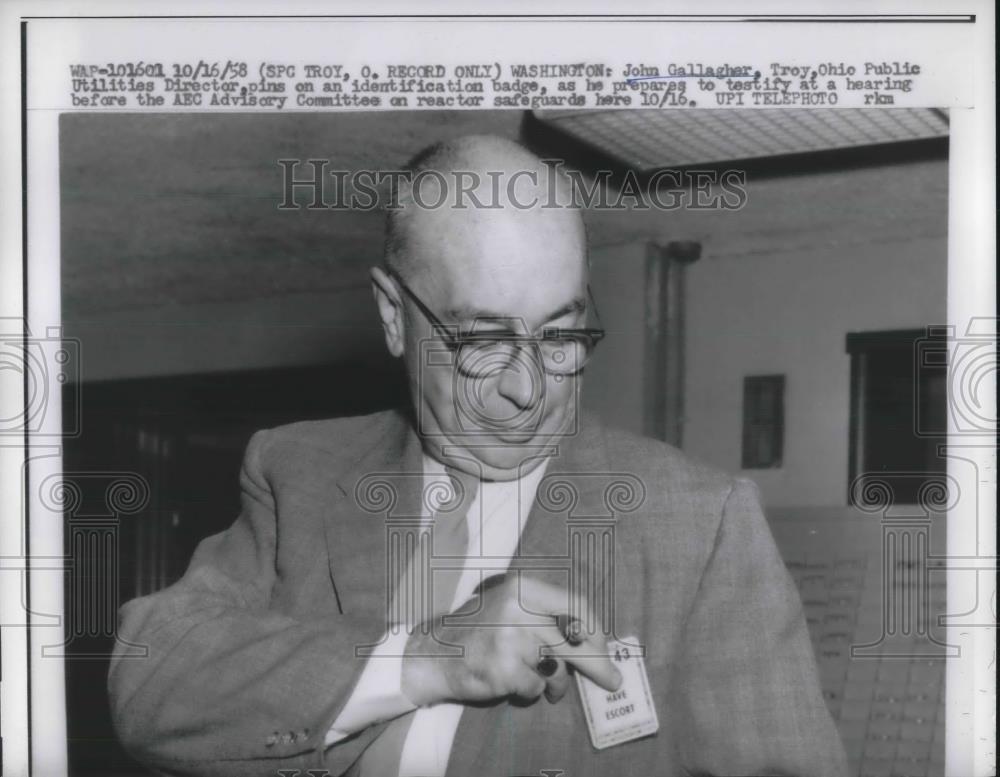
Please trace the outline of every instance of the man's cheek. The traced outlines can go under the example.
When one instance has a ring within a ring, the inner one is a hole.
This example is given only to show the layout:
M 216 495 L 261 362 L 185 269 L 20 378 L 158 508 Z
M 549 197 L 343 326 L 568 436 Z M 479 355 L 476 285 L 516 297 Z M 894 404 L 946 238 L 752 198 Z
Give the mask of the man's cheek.
M 455 417 L 456 413 L 455 398 L 455 388 L 451 376 L 436 374 L 428 382 L 425 390 L 428 392 L 428 402 L 433 405 L 436 415 L 445 422 Z
M 574 404 L 576 400 L 576 377 L 566 376 L 559 379 L 554 376 L 548 379 L 545 406 L 545 415 L 547 419 L 558 420 L 575 410 Z

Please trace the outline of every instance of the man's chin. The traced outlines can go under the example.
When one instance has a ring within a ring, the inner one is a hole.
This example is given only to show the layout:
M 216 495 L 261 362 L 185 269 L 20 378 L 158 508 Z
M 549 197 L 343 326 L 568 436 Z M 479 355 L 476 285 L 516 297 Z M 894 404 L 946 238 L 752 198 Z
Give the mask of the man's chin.
M 551 452 L 544 444 L 534 445 L 527 442 L 515 448 L 511 447 L 498 454 L 491 451 L 475 450 L 478 462 L 482 466 L 484 479 L 502 481 L 516 479 L 526 474 L 535 468 Z
M 478 464 L 482 469 L 482 477 L 491 480 L 511 480 L 523 476 L 535 468 L 541 461 L 554 453 L 554 448 L 562 439 L 561 435 L 550 432 L 533 431 L 535 432 L 516 432 L 493 433 L 460 438 L 454 441 L 456 447 L 464 448 L 466 454 L 476 459 Z
M 424 447 L 433 457 L 488 480 L 504 481 L 519 478 L 536 468 L 541 461 L 554 453 L 554 449 L 563 439 L 575 416 L 571 409 L 565 412 L 551 413 L 540 419 L 540 423 L 529 428 L 486 426 L 476 429 L 465 428 L 454 434 L 449 434 L 437 426 L 436 433 L 422 433 Z
M 466 434 L 452 438 L 438 437 L 425 438 L 425 446 L 434 457 L 485 479 L 502 481 L 515 479 L 534 469 L 546 455 L 551 454 L 552 435 L 525 433 L 507 433 L 501 436 L 495 433 Z M 463 460 L 468 463 L 468 467 L 463 466 Z
M 521 446 L 534 442 L 536 438 L 540 436 L 535 431 L 527 432 L 520 432 L 514 431 L 510 432 L 498 431 L 491 435 L 498 444 L 502 445 Z

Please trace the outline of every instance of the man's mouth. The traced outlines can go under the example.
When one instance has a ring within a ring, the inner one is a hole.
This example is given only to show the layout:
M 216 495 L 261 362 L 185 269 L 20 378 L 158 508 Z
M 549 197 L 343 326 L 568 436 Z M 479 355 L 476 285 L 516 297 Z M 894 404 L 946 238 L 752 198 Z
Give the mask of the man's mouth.
M 509 431 L 502 431 L 494 432 L 494 436 L 500 441 L 506 444 L 523 444 L 530 441 L 534 438 L 535 434 L 534 430 L 511 430 Z

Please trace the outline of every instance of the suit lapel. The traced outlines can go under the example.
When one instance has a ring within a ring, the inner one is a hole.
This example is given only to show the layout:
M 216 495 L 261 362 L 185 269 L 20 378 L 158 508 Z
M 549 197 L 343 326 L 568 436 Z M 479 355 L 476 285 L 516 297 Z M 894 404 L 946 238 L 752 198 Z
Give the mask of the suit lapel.
M 604 498 L 608 467 L 602 436 L 597 429 L 587 426 L 574 436 L 561 439 L 548 463 L 545 475 L 540 481 L 514 561 L 532 569 L 535 576 L 562 587 L 568 587 L 573 537 L 588 519 L 607 515 Z
M 324 524 L 331 576 L 341 610 L 349 614 L 369 614 L 387 611 L 390 592 L 395 590 L 399 576 L 409 563 L 412 546 L 407 537 L 416 535 L 420 521 L 423 472 L 419 441 L 403 414 L 391 413 L 366 435 L 375 442 L 358 459 L 356 464 L 337 477 L 332 507 Z

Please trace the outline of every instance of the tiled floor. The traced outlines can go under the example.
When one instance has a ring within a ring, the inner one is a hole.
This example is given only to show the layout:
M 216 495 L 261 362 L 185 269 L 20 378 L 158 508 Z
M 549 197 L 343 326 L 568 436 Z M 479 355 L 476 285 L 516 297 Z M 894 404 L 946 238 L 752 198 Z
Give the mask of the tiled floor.
M 815 649 L 824 695 L 841 734 L 853 774 L 862 777 L 890 776 L 939 777 L 944 769 L 944 686 L 946 646 L 939 643 L 937 616 L 945 612 L 944 572 L 934 572 L 934 538 L 943 535 L 943 527 L 912 521 L 901 528 L 872 517 L 846 511 L 819 515 L 787 515 L 771 521 L 775 536 L 799 591 Z

